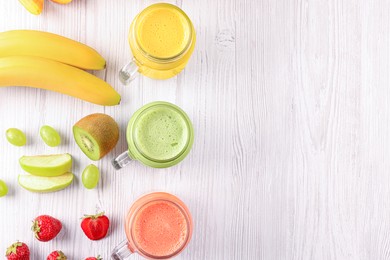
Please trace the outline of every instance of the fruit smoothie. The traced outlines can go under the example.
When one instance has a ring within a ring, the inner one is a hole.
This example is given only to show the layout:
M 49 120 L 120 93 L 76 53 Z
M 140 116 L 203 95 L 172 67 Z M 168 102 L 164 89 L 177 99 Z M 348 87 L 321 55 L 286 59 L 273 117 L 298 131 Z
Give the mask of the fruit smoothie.
M 128 145 L 128 150 L 124 152 L 112 160 L 113 167 L 118 170 L 130 164 L 132 160 L 137 160 L 147 166 L 157 168 L 166 168 L 176 165 L 186 158 L 192 147 L 194 140 L 194 132 L 191 120 L 185 112 L 179 107 L 168 102 L 161 101 L 157 101 L 145 105 L 136 111 L 130 119 L 127 128 L 126 137 Z
M 151 202 L 142 207 L 134 218 L 133 229 L 133 239 L 139 250 L 156 257 L 162 257 L 171 255 L 180 250 L 184 245 L 186 243 L 188 234 L 186 218 L 182 211 L 173 203 L 168 201 L 162 200 Z
M 190 133 L 188 123 L 179 112 L 171 107 L 161 106 L 153 106 L 142 113 L 138 118 L 133 131 L 135 144 L 138 149 L 145 157 L 150 158 L 156 161 L 167 161 L 180 155 L 187 148 Z
M 166 79 L 172 77 L 180 72 L 187 64 L 195 47 L 196 35 L 194 27 L 188 16 L 178 7 L 167 3 L 158 3 L 148 7 L 138 14 L 132 23 L 130 28 L 129 39 L 130 47 L 133 54 L 140 73 L 151 78 L 158 79 Z
M 141 48 L 148 53 L 155 57 L 162 58 L 167 58 L 175 56 L 181 53 L 185 49 L 189 39 L 188 24 L 181 12 L 173 8 L 168 8 L 164 7 L 156 8 L 151 9 L 140 18 L 138 25 L 137 35 Z
M 113 259 L 126 259 L 133 253 L 137 253 L 148 259 L 169 259 L 178 255 L 184 250 L 189 243 L 191 239 L 193 231 L 193 223 L 190 211 L 186 205 L 179 198 L 172 194 L 164 192 L 154 192 L 145 195 L 136 200 L 130 208 L 127 214 L 125 222 L 125 230 L 127 239 L 117 246 L 113 251 L 112 255 Z

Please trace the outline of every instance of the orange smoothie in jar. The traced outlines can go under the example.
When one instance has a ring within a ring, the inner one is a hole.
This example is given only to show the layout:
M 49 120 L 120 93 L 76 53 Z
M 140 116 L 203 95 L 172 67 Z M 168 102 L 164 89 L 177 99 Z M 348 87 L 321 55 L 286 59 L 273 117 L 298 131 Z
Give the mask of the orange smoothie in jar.
M 186 221 L 185 217 L 181 211 L 173 203 L 166 201 L 158 201 L 149 203 L 142 208 L 141 208 L 134 221 L 134 242 L 138 245 L 139 249 L 151 255 L 160 257 L 170 255 L 179 250 L 184 245 L 188 233 Z
M 172 194 L 161 192 L 155 192 L 142 197 L 134 203 L 128 214 L 125 227 L 128 240 L 128 247 L 132 252 L 136 252 L 145 257 L 151 259 L 167 259 L 177 255 L 184 249 L 189 242 L 192 234 L 192 220 L 188 209 L 181 200 Z

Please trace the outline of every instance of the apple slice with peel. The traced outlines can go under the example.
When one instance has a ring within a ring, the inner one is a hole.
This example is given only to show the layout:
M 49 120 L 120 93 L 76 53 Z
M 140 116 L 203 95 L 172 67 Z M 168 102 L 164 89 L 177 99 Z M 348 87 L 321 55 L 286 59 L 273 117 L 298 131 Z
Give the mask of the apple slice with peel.
M 30 175 L 18 175 L 18 181 L 19 185 L 28 190 L 32 192 L 44 193 L 49 192 L 53 192 L 58 191 L 64 189 L 69 186 L 73 182 L 74 177 L 73 173 L 66 173 L 62 175 L 55 177 L 45 177 Z
M 72 159 L 71 155 L 66 153 L 66 154 L 47 155 L 31 156 L 24 156 L 19 159 L 19 162 L 22 169 L 31 174 L 37 176 L 52 177 L 59 176 L 65 173 L 70 171 L 72 164 Z
M 44 6 L 44 0 L 19 0 L 20 3 L 31 13 L 35 15 L 39 15 L 42 11 Z
M 60 4 L 67 4 L 73 1 L 71 0 L 50 0 L 53 2 Z

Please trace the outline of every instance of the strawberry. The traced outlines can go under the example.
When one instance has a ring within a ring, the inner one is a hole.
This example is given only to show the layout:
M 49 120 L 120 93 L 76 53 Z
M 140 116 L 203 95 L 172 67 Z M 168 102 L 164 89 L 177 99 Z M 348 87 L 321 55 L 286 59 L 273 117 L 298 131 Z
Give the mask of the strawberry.
M 8 247 L 6 252 L 6 256 L 8 260 L 29 260 L 30 258 L 30 252 L 28 247 L 25 243 L 19 242 L 17 242 Z
M 51 240 L 56 237 L 61 230 L 62 226 L 61 222 L 57 219 L 47 215 L 41 215 L 36 218 L 33 222 L 32 231 L 34 232 L 35 236 L 39 241 L 46 242 Z
M 82 229 L 85 234 L 89 239 L 94 240 L 99 240 L 105 237 L 108 231 L 110 221 L 109 220 L 104 214 L 104 212 L 103 212 L 96 215 L 85 215 L 85 216 L 82 221 L 81 226 Z
M 95 257 L 89 257 L 84 260 L 101 260 L 103 259 L 99 256 Z
M 53 251 L 47 258 L 47 260 L 67 260 L 67 258 L 62 251 L 60 251 L 56 250 L 58 251 Z

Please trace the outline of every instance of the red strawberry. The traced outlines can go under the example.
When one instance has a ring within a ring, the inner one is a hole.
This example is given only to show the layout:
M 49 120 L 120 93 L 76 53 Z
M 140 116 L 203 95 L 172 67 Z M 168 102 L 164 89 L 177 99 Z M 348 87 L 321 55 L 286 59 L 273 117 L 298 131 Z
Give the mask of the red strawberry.
M 28 246 L 24 243 L 20 242 L 16 242 L 9 247 L 6 252 L 6 256 L 8 260 L 29 260 L 30 258 L 30 252 Z
M 87 237 L 92 240 L 99 240 L 105 237 L 108 231 L 109 225 L 109 220 L 104 214 L 104 212 L 103 212 L 96 215 L 85 215 L 85 216 L 82 221 L 81 226 L 82 229 Z
M 103 259 L 99 256 L 95 257 L 89 257 L 84 260 L 101 260 Z
M 47 258 L 47 260 L 67 260 L 67 258 L 62 251 L 53 251 Z
M 33 222 L 32 230 L 35 234 L 35 236 L 39 241 L 46 242 L 51 240 L 56 237 L 61 230 L 62 226 L 61 222 L 57 219 L 47 215 L 41 215 L 36 218 Z

